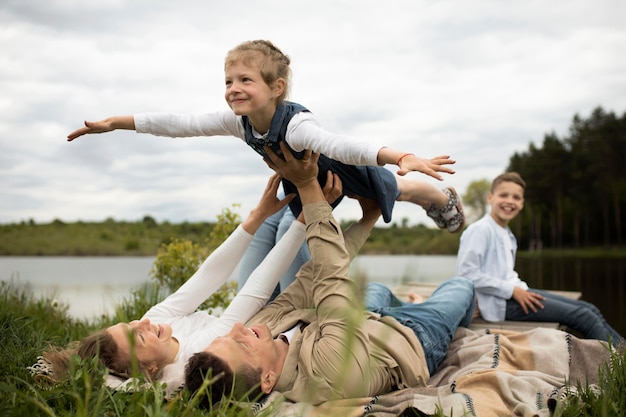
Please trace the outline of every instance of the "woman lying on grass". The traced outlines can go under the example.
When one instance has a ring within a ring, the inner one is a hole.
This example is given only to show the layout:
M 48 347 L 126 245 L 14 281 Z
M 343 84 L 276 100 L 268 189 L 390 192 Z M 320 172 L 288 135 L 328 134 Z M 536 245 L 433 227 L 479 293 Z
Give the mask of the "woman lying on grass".
M 303 218 L 298 219 L 256 270 L 219 318 L 210 315 L 205 311 L 196 311 L 200 304 L 226 282 L 244 254 L 257 229 L 267 217 L 284 207 L 295 195 L 290 195 L 280 201 L 276 195 L 281 178 L 273 174 L 258 205 L 225 242 L 208 257 L 190 279 L 166 299 L 150 308 L 141 319 L 126 323 L 122 322 L 96 332 L 64 349 L 52 348 L 44 352 L 43 356 L 53 370 L 45 376 L 49 382 L 60 382 L 66 379 L 71 356 L 77 355 L 84 359 L 98 356 L 100 363 L 108 368 L 111 374 L 127 379 L 137 371 L 150 380 L 157 380 L 165 382 L 168 395 L 180 389 L 184 382 L 184 366 L 188 358 L 216 338 L 229 332 L 234 323 L 247 320 L 264 306 L 276 286 L 277 282 L 291 263 L 305 236 Z M 341 195 L 341 184 L 329 172 L 325 195 L 332 202 Z

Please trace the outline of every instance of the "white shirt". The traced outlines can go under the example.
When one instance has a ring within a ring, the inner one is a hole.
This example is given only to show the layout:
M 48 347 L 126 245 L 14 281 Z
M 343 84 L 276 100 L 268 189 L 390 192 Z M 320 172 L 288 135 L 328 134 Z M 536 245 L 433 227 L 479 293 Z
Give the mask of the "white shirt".
M 301 151 L 307 149 L 317 152 L 348 165 L 365 166 L 377 166 L 377 156 L 379 151 L 383 146 L 364 140 L 359 140 L 324 130 L 311 112 L 299 112 L 293 116 L 288 125 L 285 140 L 294 151 Z M 219 112 L 200 114 L 185 114 L 143 113 L 134 115 L 135 129 L 138 133 L 147 133 L 159 136 L 176 137 L 215 136 L 232 136 L 245 140 L 245 132 L 241 117 L 229 110 Z
M 226 282 L 243 256 L 253 237 L 240 226 L 206 259 L 193 276 L 174 293 L 158 304 L 152 307 L 144 316 L 153 322 L 171 324 L 174 336 L 179 342 L 179 350 L 174 362 L 164 368 L 161 380 L 167 384 L 166 391 L 171 394 L 184 384 L 184 368 L 187 361 L 193 354 L 202 350 L 217 337 L 228 333 L 236 322 L 246 322 L 265 305 L 278 282 L 293 260 L 305 237 L 305 225 L 295 220 L 287 232 L 251 275 L 245 284 L 219 318 L 210 315 L 204 311 L 195 311 L 199 305 Z
M 457 256 L 457 275 L 470 280 L 474 283 L 481 316 L 487 321 L 505 321 L 506 309 L 506 301 L 511 298 L 515 285 L 528 290 L 528 285 L 520 279 L 513 265 L 517 247 L 517 243 L 515 237 L 508 226 L 504 228 L 496 223 L 489 213 L 482 218 L 469 226 L 461 235 L 460 244 Z

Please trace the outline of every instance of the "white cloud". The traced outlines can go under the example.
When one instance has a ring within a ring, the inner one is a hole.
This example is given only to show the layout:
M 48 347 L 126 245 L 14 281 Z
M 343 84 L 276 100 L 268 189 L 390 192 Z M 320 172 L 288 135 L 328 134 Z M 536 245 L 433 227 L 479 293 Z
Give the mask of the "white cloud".
M 530 142 L 541 143 L 546 132 L 565 136 L 574 113 L 588 115 L 597 105 L 621 114 L 626 106 L 626 29 L 622 23 L 626 4 L 618 0 L 547 2 L 535 0 L 519 2 L 484 0 L 404 0 L 391 2 L 322 0 L 296 5 L 285 0 L 212 2 L 198 0 L 104 1 L 53 0 L 45 2 L 6 0 L 0 6 L 0 182 L 0 222 L 67 220 L 139 219 L 148 214 L 160 221 L 211 220 L 225 207 L 242 202 L 241 214 L 251 210 L 270 172 L 263 162 L 240 142 L 232 138 L 167 139 L 121 131 L 66 143 L 65 136 L 87 120 L 146 111 L 201 112 L 227 108 L 223 98 L 223 58 L 228 50 L 246 39 L 263 38 L 272 40 L 291 57 L 293 74 L 292 98 L 313 110 L 327 129 L 387 144 L 426 157 L 449 153 L 457 160 L 456 174 L 445 179 L 462 193 L 470 181 L 500 174 L 515 151 L 524 151 Z M 398 204 L 394 218 L 431 224 L 423 212 L 407 204 Z M 357 218 L 358 205 L 345 201 L 335 212 L 339 217 Z

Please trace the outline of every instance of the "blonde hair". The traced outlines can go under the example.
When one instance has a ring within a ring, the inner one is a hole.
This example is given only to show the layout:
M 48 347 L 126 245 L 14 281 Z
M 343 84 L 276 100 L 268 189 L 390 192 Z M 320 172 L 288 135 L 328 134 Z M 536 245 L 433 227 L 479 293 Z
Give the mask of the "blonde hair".
M 130 358 L 122 358 L 119 351 L 118 347 L 110 333 L 106 329 L 102 329 L 82 339 L 80 342 L 71 342 L 66 349 L 62 349 L 51 347 L 44 351 L 42 356 L 52 367 L 52 373 L 46 377 L 47 382 L 58 383 L 63 381 L 68 378 L 70 365 L 72 356 L 76 355 L 83 359 L 89 359 L 97 357 L 99 364 L 109 369 L 109 372 L 113 375 L 124 378 L 130 378 L 132 369 Z M 151 375 L 142 363 L 138 363 L 137 366 L 139 371 L 148 379 L 157 379 L 163 374 L 160 369 L 157 374 Z
M 253 65 L 257 66 L 265 83 L 270 87 L 280 78 L 284 79 L 285 83 L 285 87 L 281 95 L 277 99 L 277 105 L 283 102 L 288 95 L 291 74 L 290 63 L 290 58 L 268 40 L 253 40 L 244 42 L 232 49 L 228 52 L 225 61 L 225 68 L 237 62 L 241 62 L 245 65 L 249 66 Z
M 492 194 L 497 186 L 504 182 L 512 182 L 522 187 L 522 189 L 525 189 L 526 185 L 525 181 L 522 179 L 521 175 L 516 172 L 510 171 L 512 172 L 506 172 L 496 177 L 492 182 L 491 189 Z

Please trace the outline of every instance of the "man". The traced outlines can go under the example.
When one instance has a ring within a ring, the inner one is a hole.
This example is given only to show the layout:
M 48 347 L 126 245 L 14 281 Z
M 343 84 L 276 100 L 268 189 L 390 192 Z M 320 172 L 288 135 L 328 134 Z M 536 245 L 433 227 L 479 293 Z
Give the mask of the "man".
M 269 166 L 296 185 L 302 200 L 311 260 L 301 268 L 295 282 L 245 325 L 237 324 L 228 335 L 215 340 L 202 352 L 195 354 L 188 363 L 186 371 L 186 385 L 193 393 L 202 387 L 204 381 L 213 378 L 208 389 L 211 399 L 203 398 L 204 405 L 220 400 L 222 395 L 254 399 L 275 389 L 282 392 L 289 401 L 317 404 L 334 399 L 371 396 L 406 387 L 422 386 L 444 358 L 446 350 L 457 327 L 471 323 L 474 306 L 474 292 L 471 282 L 459 278 L 446 281 L 425 303 L 393 307 L 381 306 L 376 313 L 363 311 L 357 286 L 349 277 L 350 261 L 365 241 L 380 215 L 380 208 L 372 200 L 359 200 L 364 217 L 348 229 L 344 236 L 316 180 L 318 155 L 307 151 L 301 160 L 295 159 L 283 148 L 284 161 L 270 152 Z

